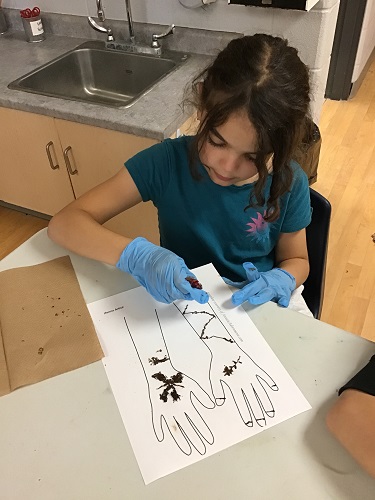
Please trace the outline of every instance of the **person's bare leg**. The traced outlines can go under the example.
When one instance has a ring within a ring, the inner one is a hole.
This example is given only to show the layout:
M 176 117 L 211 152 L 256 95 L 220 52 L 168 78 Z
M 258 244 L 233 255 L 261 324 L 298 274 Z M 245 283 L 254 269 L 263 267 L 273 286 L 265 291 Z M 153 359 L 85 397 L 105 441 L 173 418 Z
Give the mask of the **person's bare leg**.
M 353 457 L 369 474 L 375 478 L 375 397 L 366 393 L 351 389 L 347 389 L 341 395 L 332 407 L 329 412 L 326 419 L 327 426 L 330 431 L 344 447 Z

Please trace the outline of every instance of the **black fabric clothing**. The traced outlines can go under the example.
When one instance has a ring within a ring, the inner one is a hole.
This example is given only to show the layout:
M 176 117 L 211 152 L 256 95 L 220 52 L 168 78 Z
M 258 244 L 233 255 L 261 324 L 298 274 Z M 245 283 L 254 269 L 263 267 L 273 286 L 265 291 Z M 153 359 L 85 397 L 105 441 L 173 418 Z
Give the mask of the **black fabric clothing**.
M 339 390 L 339 395 L 347 389 L 353 389 L 375 396 L 375 355 L 373 355 L 367 365 L 363 368 L 350 380 Z

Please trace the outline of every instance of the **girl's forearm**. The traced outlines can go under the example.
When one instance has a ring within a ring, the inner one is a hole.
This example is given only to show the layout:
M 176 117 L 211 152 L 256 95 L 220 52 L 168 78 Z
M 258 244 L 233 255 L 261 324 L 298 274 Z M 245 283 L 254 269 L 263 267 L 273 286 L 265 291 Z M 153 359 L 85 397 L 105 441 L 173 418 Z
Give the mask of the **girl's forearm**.
M 295 277 L 296 283 L 296 288 L 305 282 L 308 276 L 309 272 L 309 263 L 307 259 L 301 258 L 292 258 L 279 262 L 276 266 L 288 272 Z
M 375 397 L 359 390 L 348 389 L 343 392 L 330 410 L 326 418 L 326 423 L 330 431 L 355 459 L 371 476 L 375 478 L 375 440 L 374 427 L 373 423 L 375 419 Z
M 56 243 L 71 251 L 83 256 L 112 265 L 116 264 L 124 248 L 130 243 L 131 239 L 113 232 L 104 227 L 85 211 L 77 208 L 73 209 L 66 209 L 54 216 L 51 220 L 48 227 L 48 236 Z

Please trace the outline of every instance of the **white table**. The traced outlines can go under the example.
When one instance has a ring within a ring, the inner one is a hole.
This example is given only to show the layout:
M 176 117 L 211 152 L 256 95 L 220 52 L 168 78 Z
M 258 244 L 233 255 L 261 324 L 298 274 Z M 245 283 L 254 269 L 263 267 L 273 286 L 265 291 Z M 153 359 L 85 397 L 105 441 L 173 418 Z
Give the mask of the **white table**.
M 274 304 L 267 304 L 249 311 L 251 318 L 310 403 L 312 409 L 219 453 L 146 486 L 144 484 L 101 362 L 74 371 L 16 391 L 0 399 L 0 500 L 173 500 L 277 500 L 324 500 L 328 499 L 363 500 L 375 498 L 375 481 L 364 473 L 326 430 L 324 420 L 327 410 L 335 399 L 337 389 L 375 353 L 375 345 L 356 336 L 295 312 L 279 308 Z M 134 287 L 134 282 L 127 276 L 114 268 L 70 254 L 86 301 L 90 302 Z M 48 240 L 46 230 L 42 230 L 0 262 L 0 270 L 40 263 L 69 253 Z

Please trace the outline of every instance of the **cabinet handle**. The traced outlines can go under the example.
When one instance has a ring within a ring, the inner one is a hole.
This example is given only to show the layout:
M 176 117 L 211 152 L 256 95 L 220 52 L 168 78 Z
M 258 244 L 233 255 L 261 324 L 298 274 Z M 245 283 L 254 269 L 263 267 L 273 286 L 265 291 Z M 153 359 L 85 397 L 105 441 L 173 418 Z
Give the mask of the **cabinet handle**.
M 50 141 L 46 146 L 46 153 L 52 170 L 59 169 L 59 165 L 58 163 L 54 164 L 51 153 L 50 149 L 53 145 L 54 146 L 52 141 Z M 56 155 L 55 156 L 56 158 Z
M 70 175 L 74 175 L 78 174 L 78 170 L 76 168 L 73 170 L 71 163 L 69 159 L 68 153 L 72 150 L 71 146 L 68 146 L 64 151 L 63 153 L 66 165 L 67 168 Z

